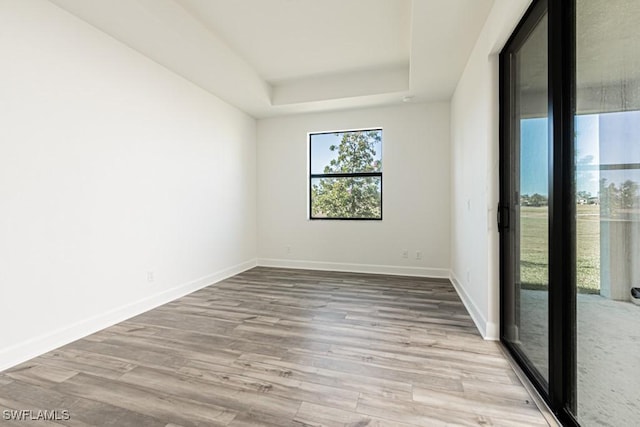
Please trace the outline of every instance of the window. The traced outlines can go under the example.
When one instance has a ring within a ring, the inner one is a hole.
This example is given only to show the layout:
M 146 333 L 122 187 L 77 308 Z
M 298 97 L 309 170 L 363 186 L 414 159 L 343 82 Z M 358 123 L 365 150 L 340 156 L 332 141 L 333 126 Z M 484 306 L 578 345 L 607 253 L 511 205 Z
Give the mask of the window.
M 364 220 L 382 220 L 382 129 L 363 130 L 320 133 L 309 134 L 310 154 L 310 219 Z

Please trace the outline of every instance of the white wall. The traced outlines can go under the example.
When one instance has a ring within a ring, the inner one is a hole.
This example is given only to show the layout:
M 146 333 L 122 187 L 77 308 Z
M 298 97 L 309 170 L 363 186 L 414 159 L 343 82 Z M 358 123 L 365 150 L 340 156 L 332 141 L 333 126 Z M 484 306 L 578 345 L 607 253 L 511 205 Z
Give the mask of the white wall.
M 258 261 L 261 265 L 418 275 L 436 277 L 449 277 L 449 193 L 449 103 L 438 103 L 302 115 L 258 120 Z M 309 221 L 308 216 L 308 132 L 318 132 L 373 127 L 383 127 L 383 221 Z M 410 250 L 409 259 L 402 259 L 402 249 Z M 416 260 L 416 251 L 422 251 L 422 260 Z
M 451 235 L 451 278 L 483 336 L 489 339 L 499 339 L 499 239 L 496 223 L 496 212 L 498 200 L 498 146 L 499 142 L 498 65 L 498 55 L 531 1 L 527 0 L 496 0 L 455 91 L 451 104 L 451 210 L 452 214 Z
M 255 120 L 44 0 L 3 0 L 0 4 L 0 224 L 0 370 L 256 264 L 256 193 Z M 155 279 L 149 283 L 147 273 L 152 271 Z

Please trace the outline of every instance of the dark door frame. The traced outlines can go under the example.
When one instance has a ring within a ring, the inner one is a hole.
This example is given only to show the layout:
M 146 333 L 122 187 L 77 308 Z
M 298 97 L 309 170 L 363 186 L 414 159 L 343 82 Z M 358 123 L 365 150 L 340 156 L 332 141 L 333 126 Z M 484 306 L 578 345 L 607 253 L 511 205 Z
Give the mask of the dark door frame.
M 575 228 L 574 149 L 573 145 L 575 101 L 575 0 L 534 0 L 501 52 L 499 64 L 500 84 L 500 203 L 498 208 L 500 237 L 500 297 L 501 317 L 500 334 L 502 342 L 561 422 L 565 425 L 578 425 L 575 418 L 576 368 L 575 357 L 576 345 Z M 546 11 L 548 18 L 548 91 L 549 134 L 549 371 L 548 384 L 519 349 L 506 340 L 505 320 L 509 314 L 508 296 L 512 290 L 508 288 L 514 269 L 512 252 L 514 243 L 511 231 L 517 228 L 511 184 L 511 164 L 514 154 L 510 142 L 512 131 L 511 114 L 513 106 L 511 87 L 514 77 L 512 63 L 513 54 L 525 41 Z

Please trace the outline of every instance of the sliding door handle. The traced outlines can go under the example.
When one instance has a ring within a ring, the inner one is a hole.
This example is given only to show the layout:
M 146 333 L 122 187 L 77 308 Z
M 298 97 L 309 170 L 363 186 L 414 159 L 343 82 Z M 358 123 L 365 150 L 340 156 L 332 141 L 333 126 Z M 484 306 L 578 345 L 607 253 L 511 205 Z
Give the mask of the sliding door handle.
M 508 230 L 510 223 L 509 207 L 498 203 L 497 216 L 497 224 L 499 232 Z

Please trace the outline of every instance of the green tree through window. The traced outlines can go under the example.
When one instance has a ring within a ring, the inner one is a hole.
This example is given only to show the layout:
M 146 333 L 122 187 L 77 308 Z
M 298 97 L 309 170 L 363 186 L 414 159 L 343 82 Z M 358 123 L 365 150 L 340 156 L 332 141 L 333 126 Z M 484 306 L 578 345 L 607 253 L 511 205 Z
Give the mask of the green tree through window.
M 381 155 L 382 137 L 382 129 L 316 134 L 310 134 L 311 154 L 311 174 L 310 179 L 311 219 L 382 219 L 382 159 Z

